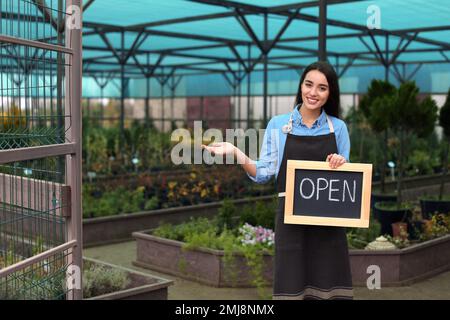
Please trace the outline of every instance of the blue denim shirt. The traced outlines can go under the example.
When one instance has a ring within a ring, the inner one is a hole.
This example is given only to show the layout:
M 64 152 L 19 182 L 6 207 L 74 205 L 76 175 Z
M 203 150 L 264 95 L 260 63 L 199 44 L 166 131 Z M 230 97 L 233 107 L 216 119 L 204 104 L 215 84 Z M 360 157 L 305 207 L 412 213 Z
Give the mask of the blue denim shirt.
M 248 175 L 250 179 L 258 183 L 267 183 L 273 176 L 277 176 L 281 165 L 287 134 L 282 132 L 282 127 L 288 123 L 291 113 L 274 116 L 269 122 L 265 131 L 263 141 L 261 148 L 259 160 L 255 161 L 256 167 L 256 177 Z M 310 129 L 303 123 L 301 115 L 297 107 L 293 111 L 293 117 L 292 130 L 289 134 L 310 136 L 325 135 L 330 133 L 330 129 L 327 120 L 326 114 L 323 110 L 321 114 L 315 121 Z M 345 122 L 333 116 L 329 116 L 334 128 L 338 152 L 341 155 L 349 162 L 350 148 L 350 141 L 348 131 Z

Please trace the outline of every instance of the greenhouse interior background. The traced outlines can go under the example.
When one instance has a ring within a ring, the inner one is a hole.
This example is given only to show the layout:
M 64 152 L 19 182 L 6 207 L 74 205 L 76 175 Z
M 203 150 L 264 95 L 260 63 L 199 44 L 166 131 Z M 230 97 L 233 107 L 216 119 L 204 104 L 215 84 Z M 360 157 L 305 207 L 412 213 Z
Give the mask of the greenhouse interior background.
M 370 228 L 346 228 L 355 299 L 450 299 L 450 180 L 448 159 L 450 136 L 450 27 L 450 8 L 447 0 L 317 0 L 164 0 L 0 0 L 0 299 L 149 299 L 154 300 L 271 299 L 274 255 L 273 232 L 277 199 L 274 179 L 263 185 L 253 183 L 238 165 L 203 164 L 174 164 L 171 155 L 178 138 L 172 136 L 177 128 L 195 132 L 195 121 L 202 121 L 202 134 L 208 129 L 264 129 L 274 116 L 291 113 L 304 69 L 315 61 L 329 61 L 339 79 L 341 109 L 339 116 L 346 123 L 351 143 L 349 162 L 373 164 Z M 381 288 L 374 288 L 368 284 L 368 265 L 382 266 Z M 198 248 L 205 247 L 217 252 L 206 258 Z M 195 139 L 187 143 L 198 149 Z

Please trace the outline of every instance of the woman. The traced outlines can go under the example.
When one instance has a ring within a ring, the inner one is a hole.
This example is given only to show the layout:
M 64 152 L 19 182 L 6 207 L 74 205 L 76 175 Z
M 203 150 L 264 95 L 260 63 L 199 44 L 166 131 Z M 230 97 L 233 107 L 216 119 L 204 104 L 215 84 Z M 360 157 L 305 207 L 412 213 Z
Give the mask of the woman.
M 273 117 L 269 122 L 266 130 L 259 161 L 251 161 L 241 150 L 229 143 L 218 143 L 203 147 L 210 152 L 218 155 L 234 154 L 252 180 L 258 183 L 267 182 L 272 176 L 276 176 L 279 195 L 279 204 L 276 217 L 275 238 L 275 262 L 273 299 L 353 299 L 353 293 L 345 228 L 334 227 L 284 224 L 284 198 L 287 160 L 327 161 L 332 169 L 337 168 L 349 160 L 350 146 L 349 136 L 345 123 L 338 118 L 340 94 L 337 75 L 331 65 L 325 62 L 316 62 L 306 68 L 301 78 L 293 112 Z

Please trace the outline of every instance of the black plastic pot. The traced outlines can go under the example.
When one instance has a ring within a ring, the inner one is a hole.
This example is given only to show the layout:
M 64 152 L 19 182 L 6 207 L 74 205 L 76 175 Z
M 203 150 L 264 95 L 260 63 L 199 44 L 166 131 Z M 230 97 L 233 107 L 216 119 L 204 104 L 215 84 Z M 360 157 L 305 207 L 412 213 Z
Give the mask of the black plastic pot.
M 443 201 L 435 200 L 430 200 L 420 199 L 421 210 L 422 212 L 422 217 L 425 219 L 430 219 L 433 214 L 437 212 L 440 213 L 447 213 L 447 215 L 450 211 L 450 201 L 446 201 L 442 200 Z
M 372 193 L 371 196 L 371 207 L 373 214 L 374 218 L 379 221 L 379 213 L 377 209 L 375 208 L 375 204 L 381 202 L 395 202 L 397 199 L 397 195 L 389 194 L 380 194 Z
M 387 234 L 391 236 L 393 235 L 392 228 L 392 223 L 399 222 L 403 221 L 408 223 L 410 221 L 412 214 L 411 208 L 398 210 L 394 209 L 387 209 L 380 207 L 388 203 L 390 204 L 395 202 L 379 202 L 375 204 L 374 209 L 378 211 L 378 220 L 381 225 L 381 235 Z

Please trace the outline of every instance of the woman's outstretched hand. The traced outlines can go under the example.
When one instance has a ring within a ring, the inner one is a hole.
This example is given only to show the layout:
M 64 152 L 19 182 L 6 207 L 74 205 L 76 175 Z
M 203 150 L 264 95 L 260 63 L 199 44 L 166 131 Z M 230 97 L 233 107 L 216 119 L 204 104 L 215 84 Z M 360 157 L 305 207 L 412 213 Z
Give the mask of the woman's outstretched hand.
M 213 155 L 224 156 L 233 156 L 233 164 L 236 159 L 237 163 L 241 165 L 244 169 L 250 176 L 255 177 L 256 175 L 256 164 L 243 152 L 238 148 L 232 144 L 228 142 L 220 142 L 216 143 L 213 143 L 207 146 L 202 144 L 202 149 L 205 149 Z
M 232 144 L 228 142 L 221 142 L 217 143 L 213 143 L 207 146 L 202 144 L 202 148 L 207 150 L 209 152 L 214 155 L 235 155 L 235 153 L 236 147 Z
M 329 162 L 330 168 L 335 169 L 346 163 L 346 159 L 342 156 L 338 154 L 334 153 L 333 154 L 329 154 L 327 157 L 326 162 Z

